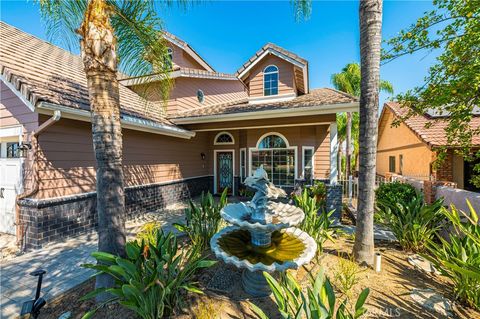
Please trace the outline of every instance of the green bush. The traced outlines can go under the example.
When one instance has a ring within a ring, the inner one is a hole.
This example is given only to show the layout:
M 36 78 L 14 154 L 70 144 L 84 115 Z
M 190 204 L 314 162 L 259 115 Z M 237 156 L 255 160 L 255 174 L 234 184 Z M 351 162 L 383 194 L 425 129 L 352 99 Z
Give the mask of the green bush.
M 334 211 L 327 212 L 323 209 L 322 204 L 312 197 L 310 197 L 309 191 L 305 189 L 300 196 L 294 195 L 294 199 L 296 206 L 302 209 L 305 213 L 305 217 L 299 227 L 302 230 L 309 234 L 314 239 L 318 246 L 317 255 L 323 251 L 323 246 L 326 240 L 333 240 L 332 236 L 336 228 L 332 226 L 333 220 L 331 217 Z
M 441 211 L 443 200 L 438 200 L 431 204 L 425 204 L 423 200 L 423 196 L 419 195 L 414 197 L 407 201 L 400 201 L 393 203 L 379 198 L 378 202 L 380 209 L 377 213 L 376 220 L 391 230 L 394 234 L 404 250 L 418 252 L 423 251 L 427 242 L 434 237 L 434 234 L 440 229 L 443 218 Z
M 324 269 L 322 268 L 315 278 L 310 277 L 310 284 L 306 289 L 306 295 L 299 284 L 289 273 L 279 282 L 266 272 L 263 272 L 273 293 L 278 310 L 283 318 L 288 319 L 298 318 L 315 319 L 351 319 L 360 318 L 366 313 L 367 309 L 363 306 L 369 293 L 369 289 L 364 289 L 360 294 L 355 304 L 353 312 L 347 308 L 348 299 L 345 299 L 337 306 L 336 296 L 329 279 L 324 277 Z M 268 316 L 258 307 L 251 303 L 249 304 L 259 319 L 268 319 Z
M 453 289 L 457 298 L 475 309 L 480 310 L 480 228 L 478 216 L 472 206 L 468 203 L 470 210 L 469 216 L 452 206 L 450 210 L 444 207 L 441 211 L 449 222 L 449 240 L 444 239 L 439 233 L 437 236 L 439 243 L 432 240 L 428 242 L 427 248 L 431 256 L 425 255 L 443 275 L 451 279 L 453 283 Z
M 390 205 L 398 203 L 406 203 L 415 197 L 417 197 L 417 191 L 412 185 L 396 181 L 391 183 L 384 183 L 379 186 L 375 192 L 376 196 L 377 206 L 382 209 L 381 204 L 386 203 Z
M 314 181 L 313 185 L 306 188 L 308 192 L 310 197 L 314 198 L 322 207 L 324 207 L 326 202 L 326 187 L 325 183 L 318 181 Z
M 108 293 L 111 299 L 85 314 L 83 318 L 89 318 L 104 304 L 115 301 L 138 314 L 139 317 L 146 319 L 157 319 L 172 314 L 177 307 L 182 305 L 185 291 L 203 293 L 194 285 L 193 276 L 198 269 L 212 266 L 217 262 L 202 258 L 198 246 L 184 251 L 179 251 L 176 236 L 171 233 L 166 234 L 158 229 L 154 242 L 136 241 L 127 242 L 126 249 L 127 258 L 123 258 L 104 252 L 95 252 L 91 255 L 97 260 L 98 264 L 86 264 L 81 266 L 96 270 L 97 274 L 104 273 L 111 275 L 115 280 L 115 286 L 111 288 L 98 288 L 84 296 L 83 300 L 95 297 L 101 293 Z
M 185 232 L 189 237 L 194 245 L 199 247 L 203 250 L 208 249 L 210 242 L 210 240 L 214 234 L 218 232 L 220 227 L 222 218 L 220 212 L 227 203 L 227 187 L 221 195 L 221 196 L 217 204 L 211 193 L 202 194 L 199 206 L 190 201 L 189 205 L 190 207 L 185 211 L 186 219 L 186 224 L 179 223 L 175 223 L 174 227 L 180 231 Z

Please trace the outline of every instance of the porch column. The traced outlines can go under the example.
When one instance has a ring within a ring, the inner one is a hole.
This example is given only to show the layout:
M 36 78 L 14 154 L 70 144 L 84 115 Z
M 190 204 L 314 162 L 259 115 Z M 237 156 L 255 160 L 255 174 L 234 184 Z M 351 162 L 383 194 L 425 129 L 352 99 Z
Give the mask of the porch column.
M 338 180 L 338 150 L 339 144 L 338 146 L 337 131 L 337 126 L 336 122 L 334 122 L 330 124 L 330 175 L 329 173 L 330 180 L 330 184 L 332 185 L 337 184 Z

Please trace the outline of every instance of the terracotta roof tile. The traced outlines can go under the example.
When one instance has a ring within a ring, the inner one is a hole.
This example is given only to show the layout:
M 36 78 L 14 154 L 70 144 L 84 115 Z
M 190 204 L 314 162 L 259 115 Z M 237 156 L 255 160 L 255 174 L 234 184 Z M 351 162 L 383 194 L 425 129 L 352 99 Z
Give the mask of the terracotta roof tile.
M 82 61 L 80 57 L 0 21 L 0 36 L 1 40 L 0 51 L 0 74 L 22 92 L 27 99 L 34 105 L 38 102 L 43 101 L 78 109 L 89 110 L 90 106 L 87 85 Z M 174 125 L 164 118 L 162 105 L 147 102 L 134 92 L 120 84 L 120 101 L 122 114 L 150 120 L 169 125 Z
M 358 101 L 356 98 L 345 93 L 328 88 L 313 89 L 307 94 L 299 96 L 289 101 L 265 103 L 259 104 L 249 104 L 248 100 L 244 99 L 222 104 L 208 106 L 183 112 L 171 117 L 172 119 L 176 118 L 197 117 L 216 115 L 230 114 L 262 111 L 279 109 L 296 108 L 327 105 L 332 104 L 350 103 Z
M 405 120 L 404 123 L 422 140 L 430 146 L 434 147 L 443 146 L 448 146 L 448 143 L 445 130 L 448 124 L 448 117 L 432 117 L 428 115 L 416 115 Z M 388 102 L 384 105 L 389 108 L 395 115 L 400 117 L 406 115 L 408 111 L 406 108 L 402 107 L 400 103 L 396 102 Z M 472 128 L 476 128 L 480 127 L 480 116 L 474 116 L 471 121 L 470 124 Z M 475 135 L 472 140 L 472 145 L 480 145 L 480 135 Z

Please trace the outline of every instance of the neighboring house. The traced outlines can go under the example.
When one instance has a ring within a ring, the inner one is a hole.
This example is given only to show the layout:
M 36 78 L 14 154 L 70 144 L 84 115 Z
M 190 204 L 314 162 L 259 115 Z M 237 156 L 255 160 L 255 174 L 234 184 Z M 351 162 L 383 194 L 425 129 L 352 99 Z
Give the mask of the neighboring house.
M 217 194 L 227 187 L 232 194 L 237 193 L 243 179 L 263 164 L 274 184 L 292 188 L 296 179 L 336 181 L 336 112 L 358 112 L 358 101 L 352 96 L 327 88 L 310 90 L 309 85 L 308 61 L 273 44 L 267 44 L 241 67 L 236 74 L 218 73 L 187 43 L 166 32 L 165 37 L 168 41 L 174 84 L 166 108 L 152 89 L 147 102 L 137 94 L 143 87 L 135 79 L 121 78 L 120 85 L 121 119 L 123 130 L 123 158 L 126 188 L 125 197 L 128 217 L 159 209 L 168 204 L 209 190 Z M 1 93 L 0 116 L 1 169 L 0 185 L 4 190 L 0 211 L 2 231 L 14 232 L 13 221 L 18 224 L 17 235 L 25 240 L 26 246 L 34 248 L 66 236 L 71 236 L 93 230 L 96 224 L 95 163 L 92 143 L 88 92 L 81 58 L 2 22 L 0 26 L 0 53 Z M 18 204 L 18 215 L 14 216 L 15 197 Z M 154 75 L 146 81 L 160 81 Z
M 476 192 L 480 192 L 479 188 L 475 187 L 470 181 L 473 171 L 473 167 L 476 162 L 465 162 L 463 157 L 455 154 L 455 148 L 448 145 L 445 128 L 448 124 L 448 116 L 441 116 L 431 112 L 422 116 L 415 116 L 405 120 L 397 127 L 392 127 L 392 122 L 406 114 L 407 110 L 395 102 L 389 102 L 384 105 L 379 121 L 377 155 L 377 174 L 384 176 L 387 173 L 394 173 L 418 179 L 453 182 L 457 184 L 457 187 Z M 437 158 L 438 150 L 442 147 L 448 147 L 446 158 L 439 167 L 435 169 L 434 162 Z M 480 126 L 480 117 L 477 113 L 471 120 L 470 125 L 475 128 Z M 473 136 L 472 144 L 480 147 L 480 136 Z

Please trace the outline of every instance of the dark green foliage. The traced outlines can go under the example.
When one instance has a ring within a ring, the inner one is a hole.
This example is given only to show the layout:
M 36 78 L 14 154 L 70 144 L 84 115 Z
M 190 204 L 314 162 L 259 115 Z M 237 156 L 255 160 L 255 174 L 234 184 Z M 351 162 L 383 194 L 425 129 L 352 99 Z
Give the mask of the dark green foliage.
M 202 251 L 209 247 L 210 240 L 214 234 L 218 232 L 221 224 L 221 210 L 227 203 L 227 195 L 228 189 L 226 188 L 223 192 L 217 204 L 211 193 L 202 194 L 199 206 L 190 200 L 190 207 L 185 210 L 186 220 L 186 224 L 176 223 L 173 226 L 179 230 L 186 233 L 189 237 L 195 246 L 199 246 Z
M 406 203 L 413 199 L 413 198 L 417 197 L 417 191 L 412 185 L 395 181 L 391 183 L 385 183 L 381 184 L 375 192 L 376 196 L 376 202 L 380 209 L 382 209 L 381 205 L 386 204 L 389 206 L 398 203 Z
M 318 204 L 323 207 L 325 207 L 326 199 L 326 187 L 325 183 L 318 181 L 314 181 L 314 185 L 305 188 L 308 192 L 308 196 L 309 196 L 315 199 Z
M 436 201 L 430 205 L 425 203 L 422 196 L 418 194 L 407 200 L 394 202 L 380 198 L 377 201 L 378 206 L 381 207 L 377 212 L 376 220 L 390 229 L 396 237 L 404 250 L 418 252 L 424 250 L 428 240 L 432 239 L 435 233 L 440 229 L 443 216 L 441 210 L 443 203 L 442 199 Z
M 427 252 L 431 254 L 423 256 L 431 261 L 442 274 L 452 280 L 454 293 L 459 300 L 480 311 L 480 227 L 478 217 L 473 207 L 469 203 L 470 209 L 470 216 L 456 209 L 453 205 L 450 209 L 443 208 L 441 211 L 443 215 L 448 221 L 447 229 L 449 229 L 449 239 L 447 240 L 439 234 L 437 236 L 438 242 L 430 240 L 427 246 Z
M 322 268 L 315 278 L 310 275 L 310 283 L 306 289 L 306 294 L 302 289 L 301 285 L 288 273 L 283 277 L 281 281 L 278 281 L 269 274 L 264 271 L 264 275 L 273 293 L 278 310 L 283 318 L 288 319 L 306 318 L 307 319 L 353 319 L 362 317 L 367 311 L 364 305 L 369 293 L 368 287 L 362 291 L 358 297 L 353 312 L 347 308 L 348 299 L 344 299 L 337 307 L 337 303 L 335 293 L 329 279 L 324 277 L 324 269 Z M 258 307 L 250 303 L 252 309 L 258 318 L 267 319 L 267 315 Z
M 112 276 L 115 280 L 115 286 L 111 288 L 98 288 L 86 295 L 81 299 L 88 299 L 105 292 L 111 296 L 107 302 L 115 301 L 138 314 L 143 319 L 157 319 L 172 314 L 177 307 L 183 304 L 184 291 L 203 293 L 194 285 L 193 276 L 198 269 L 212 266 L 217 262 L 202 258 L 198 246 L 184 251 L 179 251 L 176 236 L 171 233 L 166 234 L 159 230 L 156 234 L 156 241 L 148 243 L 136 240 L 127 243 L 126 248 L 127 257 L 123 258 L 104 252 L 95 252 L 91 255 L 97 260 L 98 264 L 84 264 L 83 267 L 95 269 L 97 274 L 106 273 Z M 85 313 L 84 318 L 90 318 L 98 308 Z

